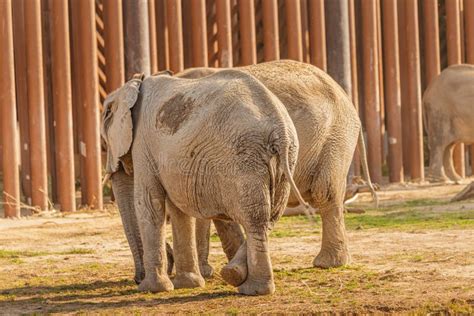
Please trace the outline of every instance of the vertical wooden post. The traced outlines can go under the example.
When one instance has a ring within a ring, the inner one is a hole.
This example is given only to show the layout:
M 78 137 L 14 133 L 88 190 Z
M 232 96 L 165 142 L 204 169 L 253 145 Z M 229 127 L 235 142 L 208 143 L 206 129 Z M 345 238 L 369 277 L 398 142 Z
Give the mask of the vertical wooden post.
M 43 77 L 43 65 L 41 25 L 41 8 L 39 0 L 33 0 L 29 1 L 25 1 L 25 20 L 29 23 L 25 23 L 27 68 L 28 100 L 29 117 L 31 174 L 32 182 L 32 204 L 43 210 L 48 209 L 48 193 L 47 170 L 46 143 L 45 112 Z
M 356 23 L 355 2 L 354 0 L 349 0 L 348 12 L 349 16 L 349 37 L 350 45 L 351 67 L 351 79 L 352 93 L 351 95 L 352 101 L 358 113 L 359 113 L 359 106 L 358 83 L 357 53 Z M 360 173 L 360 155 L 358 147 L 357 147 L 354 154 L 353 163 L 354 175 L 359 177 Z
M 256 40 L 255 19 L 255 15 L 254 0 L 239 0 L 239 21 L 240 35 L 241 57 L 241 65 L 248 65 L 257 63 L 256 50 Z
M 300 1 L 292 0 L 286 0 L 285 3 L 286 14 L 287 30 L 288 54 L 288 58 L 299 61 L 303 61 L 302 33 L 301 20 L 301 8 Z
M 373 181 L 380 183 L 382 179 L 381 164 L 380 122 L 380 106 L 378 74 L 377 33 L 377 27 L 376 0 L 366 0 L 361 3 L 362 17 L 362 36 L 364 37 L 363 46 L 364 87 L 365 101 L 365 117 L 368 145 L 368 160 L 370 173 Z
M 84 141 L 81 154 L 85 157 L 85 168 L 87 192 L 86 199 L 88 205 L 92 208 L 102 209 L 103 205 L 101 178 L 101 157 L 99 127 L 99 106 L 98 83 L 98 77 L 97 73 L 98 69 L 96 37 L 95 20 L 95 0 L 74 0 L 78 1 L 79 9 L 78 15 L 80 23 L 79 47 L 83 65 L 88 65 L 81 70 L 82 77 L 80 81 L 82 105 L 81 109 L 82 113 L 82 122 Z
M 206 20 L 206 5 L 205 0 L 193 0 L 191 3 L 192 38 L 193 60 L 193 66 L 198 67 L 207 67 L 208 65 L 207 35 Z
M 150 59 L 150 73 L 152 74 L 158 72 L 158 62 L 157 41 L 157 37 L 156 30 L 157 32 L 156 17 L 155 0 L 148 0 L 148 13 L 149 27 L 148 31 L 149 35 Z
M 310 59 L 312 64 L 325 71 L 326 71 L 327 67 L 326 54 L 326 37 L 324 0 L 309 0 L 309 16 L 310 14 L 309 24 L 310 32 L 309 30 L 310 42 Z
M 216 8 L 216 14 L 218 37 L 217 39 L 218 43 L 218 55 L 219 67 L 233 67 L 232 40 L 232 32 L 231 15 L 231 11 L 230 0 L 221 0 L 215 2 Z
M 75 202 L 75 187 L 74 164 L 73 137 L 72 108 L 71 73 L 69 47 L 70 49 L 69 35 L 68 2 L 61 0 L 52 0 L 52 30 L 53 34 L 52 39 L 52 75 L 54 118 L 54 126 L 56 145 L 56 160 L 59 201 L 62 211 L 75 211 L 76 207 Z
M 25 198 L 28 204 L 31 204 L 31 173 L 30 150 L 29 120 L 28 107 L 27 77 L 26 60 L 26 40 L 24 14 L 24 0 L 17 0 L 12 2 L 13 16 L 13 32 L 15 59 L 16 100 L 17 102 L 20 137 L 20 145 L 21 167 L 20 173 L 21 177 L 21 187 Z
M 109 93 L 122 86 L 124 82 L 125 73 L 124 58 L 123 24 L 122 11 L 122 0 L 104 0 L 103 4 L 104 6 L 104 35 L 106 67 L 105 71 L 106 73 L 106 88 L 108 93 Z
M 402 145 L 401 105 L 400 80 L 398 46 L 398 27 L 397 0 L 385 0 L 382 2 L 383 20 L 383 51 L 384 55 L 385 89 L 386 89 L 385 98 L 387 120 L 388 146 L 389 153 L 388 157 L 389 171 L 389 182 L 403 182 L 404 178 L 403 166 Z
M 150 75 L 150 56 L 149 35 L 148 12 L 148 5 L 147 0 L 124 0 L 123 4 L 124 16 L 125 59 L 125 69 L 126 73 L 125 80 L 129 80 L 135 73 L 143 73 L 146 75 Z
M 405 14 L 406 32 L 407 71 L 406 83 L 408 107 L 409 107 L 409 124 L 410 136 L 409 140 L 410 156 L 410 172 L 412 181 L 420 181 L 424 179 L 423 142 L 422 114 L 421 101 L 420 63 L 419 44 L 418 11 L 418 0 L 406 0 Z
M 474 0 L 464 0 L 464 10 L 465 32 L 465 41 L 466 59 L 466 63 L 474 64 Z M 470 159 L 472 174 L 474 174 L 474 145 L 470 145 Z
M 166 17 L 166 2 L 162 0 L 155 2 L 156 26 L 156 37 L 158 56 L 158 70 L 169 69 L 169 54 L 168 31 Z
M 181 0 L 166 0 L 166 15 L 168 31 L 169 47 L 169 66 L 170 70 L 176 73 L 181 72 L 184 68 L 183 45 L 182 23 L 182 19 Z
M 262 0 L 263 27 L 264 59 L 266 61 L 277 60 L 280 58 L 279 45 L 279 33 L 278 10 L 278 5 L 277 0 Z
M 11 0 L 0 0 L 0 33 L 0 47 L 2 47 L 2 56 L 0 59 L 0 89 L 0 108 L 2 133 L 1 133 L 3 148 L 2 154 L 3 158 L 3 181 L 4 185 L 3 189 L 4 211 L 5 217 L 20 217 L 20 182 L 18 169 L 19 163 L 17 120 L 15 93 L 14 54 L 13 42 L 12 11 Z
M 446 5 L 446 26 L 448 53 L 448 64 L 450 65 L 462 63 L 461 42 L 460 15 L 460 5 L 459 0 L 446 0 L 445 7 Z M 455 146 L 453 157 L 455 169 L 460 176 L 464 178 L 465 177 L 464 156 L 464 144 L 460 144 Z
M 424 39 L 424 53 L 426 69 L 425 72 L 425 79 L 427 85 L 435 78 L 439 75 L 440 71 L 440 58 L 439 53 L 440 49 L 439 42 L 438 1 L 439 0 L 424 0 L 423 7 L 424 19 L 424 30 L 425 34 Z

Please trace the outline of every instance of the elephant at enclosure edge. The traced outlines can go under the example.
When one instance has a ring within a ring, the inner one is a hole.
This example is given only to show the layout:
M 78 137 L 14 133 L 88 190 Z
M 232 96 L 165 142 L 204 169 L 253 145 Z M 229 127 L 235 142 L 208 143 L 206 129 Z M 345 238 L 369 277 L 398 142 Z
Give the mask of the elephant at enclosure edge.
M 350 262 L 350 255 L 348 249 L 343 215 L 346 178 L 358 139 L 364 174 L 377 205 L 377 198 L 368 173 L 367 161 L 360 120 L 354 106 L 345 92 L 329 75 L 312 65 L 290 60 L 280 60 L 242 67 L 234 68 L 252 75 L 260 81 L 282 101 L 295 125 L 300 145 L 297 164 L 294 175 L 295 182 L 304 199 L 314 207 L 319 209 L 322 219 L 322 244 L 320 252 L 313 261 L 313 266 L 326 268 L 340 266 Z M 232 279 L 236 286 L 246 279 L 245 259 L 234 255 L 244 240 L 240 227 L 236 224 L 213 220 L 227 256 L 231 262 L 222 272 L 230 275 L 226 279 Z M 198 253 L 202 270 L 209 271 L 207 260 L 209 248 L 209 232 L 210 222 L 205 220 L 197 220 Z M 175 76 L 182 78 L 201 78 L 224 70 L 215 68 L 191 68 Z M 296 206 L 298 202 L 295 195 L 291 193 L 287 206 Z M 247 251 L 238 251 L 244 257 Z
M 431 82 L 423 96 L 423 113 L 424 125 L 427 133 L 430 156 L 428 179 L 434 181 L 441 181 L 445 182 L 451 180 L 457 182 L 462 178 L 456 173 L 453 162 L 453 151 L 456 144 L 463 143 L 470 144 L 474 143 L 474 65 L 453 65 L 442 71 L 440 75 Z
M 111 175 L 113 188 L 122 188 L 116 197 L 124 222 L 124 226 L 137 266 L 136 280 L 140 281 L 139 290 L 156 292 L 178 288 L 204 286 L 204 281 L 199 270 L 195 239 L 195 218 L 231 220 L 243 226 L 247 236 L 246 249 L 248 260 L 248 277 L 239 287 L 239 292 L 245 294 L 268 294 L 274 292 L 273 274 L 268 249 L 268 233 L 285 209 L 291 188 L 300 203 L 305 204 L 292 178 L 297 159 L 299 146 L 295 127 L 281 101 L 253 76 L 237 70 L 226 70 L 202 79 L 190 80 L 161 75 L 145 78 L 135 77 L 105 99 L 101 134 L 107 146 L 106 172 Z M 165 208 L 171 217 L 176 273 L 172 283 L 167 273 L 164 236 Z

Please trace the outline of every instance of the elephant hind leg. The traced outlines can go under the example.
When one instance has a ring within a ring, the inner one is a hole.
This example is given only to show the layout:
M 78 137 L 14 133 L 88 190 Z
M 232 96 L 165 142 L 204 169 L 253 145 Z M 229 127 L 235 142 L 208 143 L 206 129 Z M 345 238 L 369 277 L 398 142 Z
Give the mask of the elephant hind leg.
M 459 176 L 455 170 L 453 159 L 453 156 L 454 148 L 456 144 L 455 142 L 452 142 L 445 148 L 443 158 L 443 163 L 447 177 L 451 180 L 456 182 L 461 181 L 462 178 Z
M 208 278 L 212 276 L 214 272 L 213 268 L 208 262 L 209 251 L 210 239 L 210 230 L 211 220 L 204 219 L 200 219 L 196 218 L 196 242 L 198 258 L 199 263 L 199 267 L 201 274 L 204 278 Z
M 449 143 L 443 139 L 430 139 L 430 145 L 429 143 L 430 153 L 430 157 L 428 174 L 427 178 L 431 181 L 436 182 L 448 182 L 449 180 L 445 172 L 445 166 L 444 157 L 446 149 Z

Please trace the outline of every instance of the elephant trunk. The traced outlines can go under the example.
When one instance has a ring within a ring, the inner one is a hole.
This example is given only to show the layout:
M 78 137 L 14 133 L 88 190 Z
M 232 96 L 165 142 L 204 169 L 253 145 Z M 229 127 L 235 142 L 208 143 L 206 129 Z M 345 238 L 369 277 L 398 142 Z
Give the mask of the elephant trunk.
M 136 215 L 134 205 L 134 183 L 133 176 L 127 175 L 123 169 L 114 173 L 111 177 L 112 183 L 112 187 L 122 220 L 125 233 L 127 239 L 132 253 L 135 266 L 135 281 L 138 285 L 143 280 L 145 272 L 143 262 L 143 248 L 140 234 Z

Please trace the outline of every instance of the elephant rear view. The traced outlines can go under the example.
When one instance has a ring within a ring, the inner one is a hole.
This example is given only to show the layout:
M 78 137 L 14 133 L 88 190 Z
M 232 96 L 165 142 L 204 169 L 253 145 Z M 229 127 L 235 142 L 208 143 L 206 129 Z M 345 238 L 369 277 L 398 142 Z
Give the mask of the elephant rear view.
M 133 79 L 106 99 L 102 133 L 108 147 L 107 171 L 111 173 L 118 172 L 120 164 L 127 170 L 133 170 L 135 209 L 143 247 L 143 260 L 145 275 L 139 286 L 139 290 L 156 292 L 178 288 L 204 286 L 204 280 L 200 275 L 196 250 L 194 217 L 235 221 L 243 226 L 247 234 L 248 277 L 239 287 L 239 292 L 246 294 L 268 294 L 274 291 L 273 275 L 268 250 L 268 232 L 284 211 L 290 192 L 291 186 L 301 203 L 305 204 L 292 178 L 299 147 L 295 128 L 285 108 L 273 94 L 251 75 L 235 70 L 227 70 L 205 78 L 193 80 L 180 79 L 164 75 L 150 77 L 142 81 L 138 78 Z M 165 208 L 171 217 L 176 269 L 176 276 L 172 283 L 167 275 L 164 234 Z
M 424 94 L 423 99 L 423 115 L 424 123 L 428 136 L 428 142 L 430 153 L 430 162 L 428 178 L 437 181 L 447 181 L 449 180 L 458 181 L 462 178 L 455 171 L 452 158 L 454 146 L 459 143 L 474 143 L 474 66 L 470 65 L 454 65 L 446 69 L 436 78 L 431 83 Z

